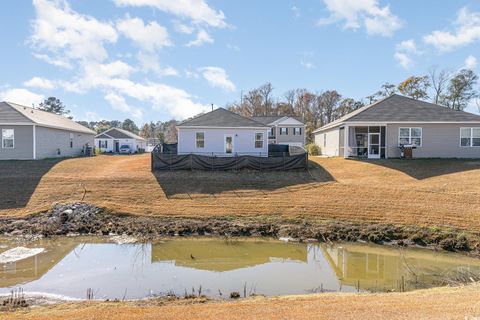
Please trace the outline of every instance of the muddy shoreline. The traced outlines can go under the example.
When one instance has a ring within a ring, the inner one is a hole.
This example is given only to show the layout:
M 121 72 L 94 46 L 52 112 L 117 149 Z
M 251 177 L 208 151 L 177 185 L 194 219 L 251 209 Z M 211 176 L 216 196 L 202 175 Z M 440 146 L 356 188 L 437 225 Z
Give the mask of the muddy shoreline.
M 306 242 L 361 241 L 379 244 L 418 247 L 422 247 L 480 255 L 480 235 L 467 233 L 463 231 L 449 228 L 406 226 L 398 226 L 387 224 L 362 224 L 337 221 L 314 222 L 305 220 L 262 219 L 251 217 L 216 217 L 202 218 L 133 216 L 125 214 L 117 214 L 101 208 L 85 203 L 72 203 L 70 204 L 56 204 L 48 211 L 21 218 L 0 218 L 0 235 L 12 236 L 35 239 L 39 236 L 47 237 L 69 235 L 128 235 L 144 240 L 150 240 L 166 237 L 177 236 L 262 237 L 287 238 L 294 241 Z

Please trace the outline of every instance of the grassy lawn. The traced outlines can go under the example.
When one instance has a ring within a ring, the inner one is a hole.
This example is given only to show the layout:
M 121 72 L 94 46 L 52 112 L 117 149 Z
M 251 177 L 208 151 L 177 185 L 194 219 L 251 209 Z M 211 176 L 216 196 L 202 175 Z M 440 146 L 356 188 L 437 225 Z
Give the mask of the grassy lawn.
M 442 226 L 452 226 L 473 231 L 480 231 L 480 160 L 393 160 L 363 161 L 312 157 L 309 172 L 254 172 L 250 171 L 230 172 L 167 172 L 151 173 L 149 154 L 129 156 L 105 156 L 60 160 L 26 161 L 0 161 L 0 216 L 19 216 L 47 209 L 54 201 L 75 201 L 82 200 L 106 207 L 118 212 L 143 215 L 172 216 L 243 216 L 281 218 L 304 218 L 320 221 L 335 219 L 349 221 L 423 225 L 431 227 Z
M 45 306 L 12 313 L 0 314 L 0 319 L 36 319 L 40 320 L 73 319 L 94 319 L 98 320 L 107 319 L 179 319 L 242 319 L 385 319 L 476 319 L 480 314 L 480 289 L 478 285 L 471 285 L 466 287 L 454 288 L 440 288 L 403 293 L 366 294 L 328 293 L 317 295 L 297 296 L 273 298 L 260 298 L 237 301 L 225 302 L 197 303 L 185 300 L 166 304 L 151 302 L 113 302 L 107 303 L 93 302 L 77 303 L 53 306 Z

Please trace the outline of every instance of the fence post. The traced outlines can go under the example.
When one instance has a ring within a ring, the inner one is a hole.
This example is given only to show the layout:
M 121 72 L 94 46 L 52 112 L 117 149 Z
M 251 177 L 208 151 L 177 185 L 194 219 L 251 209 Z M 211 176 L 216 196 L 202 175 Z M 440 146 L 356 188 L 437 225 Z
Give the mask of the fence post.
M 214 165 L 214 156 L 212 151 L 212 155 L 211 160 L 212 158 L 211 165 L 211 171 L 213 171 Z
M 285 152 L 283 152 L 283 171 L 287 170 L 286 169 L 285 167 L 286 165 L 285 160 L 286 162 L 285 157 Z
M 237 172 L 237 168 L 238 158 L 238 154 L 235 154 L 235 172 Z
M 189 158 L 190 156 L 190 169 L 192 172 L 193 168 L 193 163 L 192 165 L 193 160 L 193 156 L 190 152 Z
M 170 151 L 169 155 L 170 153 L 170 162 L 169 169 L 171 172 L 172 168 L 172 152 Z

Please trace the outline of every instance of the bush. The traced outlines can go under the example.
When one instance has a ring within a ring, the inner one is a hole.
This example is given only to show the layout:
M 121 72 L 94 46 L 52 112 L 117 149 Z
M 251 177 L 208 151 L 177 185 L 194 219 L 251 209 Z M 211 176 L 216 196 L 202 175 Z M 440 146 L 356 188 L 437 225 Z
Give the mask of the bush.
M 312 156 L 316 156 L 320 155 L 320 150 L 319 146 L 313 143 L 311 143 L 306 146 L 308 154 Z

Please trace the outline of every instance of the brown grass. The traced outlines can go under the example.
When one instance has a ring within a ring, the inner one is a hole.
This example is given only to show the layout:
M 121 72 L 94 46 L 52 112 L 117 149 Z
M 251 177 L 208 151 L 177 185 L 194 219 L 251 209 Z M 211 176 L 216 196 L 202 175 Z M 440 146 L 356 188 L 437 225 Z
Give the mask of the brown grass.
M 161 172 L 154 175 L 150 171 L 150 155 L 132 156 L 102 156 L 62 160 L 0 162 L 0 194 L 5 195 L 0 202 L 0 216 L 19 216 L 47 209 L 54 201 L 71 201 L 84 200 L 119 212 L 144 215 L 207 216 L 231 216 L 235 215 L 280 218 L 306 218 L 319 221 L 335 219 L 349 221 L 423 225 L 428 226 L 452 226 L 473 231 L 480 231 L 480 161 L 466 160 L 396 160 L 358 161 L 335 158 L 311 158 L 310 172 L 253 172 L 249 171 L 231 172 Z
M 480 316 L 480 285 L 472 285 L 467 287 L 453 288 L 441 288 L 402 293 L 372 294 L 345 294 L 332 293 L 318 295 L 298 296 L 271 298 L 259 298 L 227 302 L 211 302 L 207 303 L 179 302 L 162 305 L 129 302 L 125 303 L 118 303 L 90 302 L 41 307 L 10 313 L 0 314 L 0 319 L 23 319 L 54 320 L 61 319 L 84 320 L 93 319 L 97 320 L 108 319 L 126 320 L 153 319 L 176 319 L 180 320 L 203 319 L 363 319 L 476 319 Z

